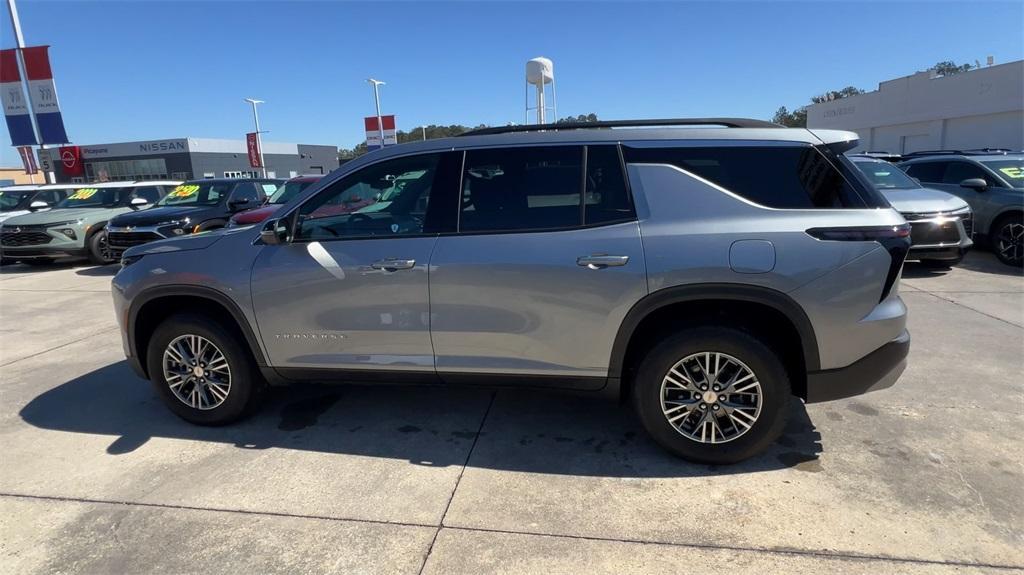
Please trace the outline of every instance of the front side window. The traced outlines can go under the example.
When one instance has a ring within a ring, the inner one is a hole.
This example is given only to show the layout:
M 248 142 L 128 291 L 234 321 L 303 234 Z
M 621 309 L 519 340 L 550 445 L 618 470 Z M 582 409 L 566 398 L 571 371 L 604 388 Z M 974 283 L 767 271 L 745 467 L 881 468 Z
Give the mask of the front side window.
M 582 147 L 572 146 L 552 146 L 502 149 L 469 150 L 466 154 L 462 183 L 459 230 L 463 232 L 492 231 L 510 231 L 575 227 L 581 225 Z
M 295 238 L 299 240 L 327 240 L 349 238 L 415 235 L 423 233 L 427 209 L 441 154 L 429 154 L 395 159 L 371 165 L 343 178 L 318 194 L 300 208 L 297 217 Z
M 912 189 L 920 188 L 921 186 L 899 168 L 894 165 L 887 162 L 865 161 L 855 161 L 854 164 L 865 176 L 876 189 L 885 190 Z
M 0 211 L 8 211 L 20 209 L 18 206 L 27 205 L 28 199 L 38 194 L 34 191 L 0 191 Z M 37 196 L 42 201 L 42 193 Z
M 157 204 L 161 206 L 211 206 L 219 204 L 226 195 L 231 191 L 233 184 L 229 183 L 201 182 L 188 182 L 175 187 Z
M 667 163 L 700 177 L 750 201 L 763 206 L 781 209 L 851 208 L 865 207 L 866 203 L 841 172 L 823 153 L 809 146 L 748 147 L 744 146 L 726 147 L 635 148 L 626 149 L 626 161 L 632 163 Z
M 970 163 L 961 161 L 949 162 L 943 176 L 942 183 L 958 185 L 964 180 L 976 178 L 985 179 L 989 185 L 995 184 L 994 180 L 980 167 Z

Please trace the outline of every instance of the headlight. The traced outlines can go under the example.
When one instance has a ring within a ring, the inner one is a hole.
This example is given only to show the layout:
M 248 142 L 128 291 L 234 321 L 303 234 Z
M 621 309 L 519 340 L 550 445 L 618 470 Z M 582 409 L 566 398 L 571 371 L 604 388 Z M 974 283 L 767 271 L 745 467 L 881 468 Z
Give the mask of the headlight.
M 972 211 L 970 206 L 965 206 L 961 208 L 950 212 L 951 215 L 961 216 L 970 215 Z
M 121 259 L 121 264 L 122 268 L 126 267 L 140 260 L 144 256 L 140 255 L 127 256 L 123 255 Z

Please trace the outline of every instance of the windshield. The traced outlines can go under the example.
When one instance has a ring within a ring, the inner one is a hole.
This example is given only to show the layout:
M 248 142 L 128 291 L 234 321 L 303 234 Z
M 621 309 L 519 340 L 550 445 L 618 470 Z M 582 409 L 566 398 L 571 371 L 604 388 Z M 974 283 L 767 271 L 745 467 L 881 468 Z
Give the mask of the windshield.
M 75 190 L 66 198 L 57 204 L 54 208 L 109 208 L 127 205 L 132 189 L 128 188 L 107 188 L 83 187 Z
M 272 204 L 283 204 L 288 202 L 301 192 L 316 182 L 314 181 L 289 181 L 280 187 L 270 197 L 267 203 Z
M 1024 159 L 1009 159 L 1005 160 L 999 160 L 983 161 L 982 163 L 997 173 L 1014 188 L 1024 188 Z
M 919 184 L 899 168 L 887 162 L 853 162 L 868 179 L 876 189 L 882 190 L 905 189 L 916 189 L 921 187 Z
M 19 205 L 33 195 L 36 192 L 29 190 L 23 191 L 0 191 L 0 211 L 11 211 L 17 209 Z
M 156 204 L 160 206 L 217 205 L 230 191 L 234 184 L 228 183 L 202 182 L 182 184 L 176 187 Z

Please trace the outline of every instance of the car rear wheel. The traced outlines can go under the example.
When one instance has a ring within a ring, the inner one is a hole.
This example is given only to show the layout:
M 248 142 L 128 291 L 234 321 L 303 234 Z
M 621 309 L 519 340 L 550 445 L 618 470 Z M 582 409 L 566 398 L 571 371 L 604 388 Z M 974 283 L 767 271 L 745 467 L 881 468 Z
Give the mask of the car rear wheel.
M 1020 215 L 1007 215 L 999 219 L 993 227 L 992 240 L 993 250 L 1000 261 L 1005 264 L 1019 267 L 1024 265 L 1024 218 Z
M 221 425 L 230 423 L 246 415 L 257 405 L 263 383 L 251 357 L 238 336 L 207 318 L 194 315 L 178 315 L 165 320 L 155 331 L 149 343 L 147 354 L 148 373 L 157 391 L 169 409 L 184 420 L 201 425 Z
M 633 387 L 634 404 L 644 426 L 656 442 L 675 455 L 694 462 L 713 464 L 728 464 L 746 459 L 766 449 L 780 434 L 785 424 L 787 406 L 791 398 L 790 384 L 785 369 L 775 352 L 753 336 L 739 329 L 720 327 L 698 327 L 682 331 L 654 347 L 641 362 Z
M 100 230 L 89 237 L 87 241 L 88 253 L 88 260 L 95 265 L 108 265 L 115 261 L 109 250 L 107 239 L 107 234 L 105 230 Z

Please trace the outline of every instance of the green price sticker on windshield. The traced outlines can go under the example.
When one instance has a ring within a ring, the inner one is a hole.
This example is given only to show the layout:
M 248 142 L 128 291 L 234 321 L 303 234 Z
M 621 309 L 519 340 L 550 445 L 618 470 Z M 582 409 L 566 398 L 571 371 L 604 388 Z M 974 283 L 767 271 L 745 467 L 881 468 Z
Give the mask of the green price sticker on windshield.
M 1006 167 L 1004 168 L 1000 168 L 1000 171 L 1007 176 L 1014 179 L 1024 179 L 1024 167 Z
M 196 194 L 199 190 L 199 185 L 180 185 L 170 192 L 169 196 L 176 198 L 183 198 L 191 196 Z
M 73 200 L 84 200 L 90 198 L 97 193 L 98 189 L 96 188 L 82 188 L 75 191 L 68 199 Z

